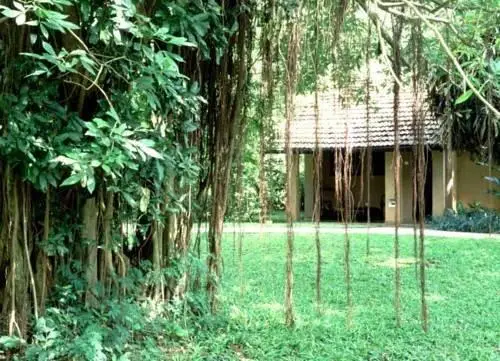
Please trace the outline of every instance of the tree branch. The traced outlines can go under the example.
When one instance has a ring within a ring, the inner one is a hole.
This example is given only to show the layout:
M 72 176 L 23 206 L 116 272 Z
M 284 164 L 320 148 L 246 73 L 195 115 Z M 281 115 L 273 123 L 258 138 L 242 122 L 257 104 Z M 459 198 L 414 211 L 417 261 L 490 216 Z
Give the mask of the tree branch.
M 94 54 L 93 54 L 85 43 L 73 30 L 69 29 L 68 30 L 68 31 L 82 46 L 91 57 L 98 63 L 100 63 L 99 61 Z
M 438 1 L 432 0 L 431 0 L 434 4 L 439 5 L 431 12 L 435 13 L 439 11 L 445 7 L 453 1 L 451 0 L 445 1 L 442 3 Z
M 500 111 L 495 108 L 491 103 L 487 101 L 474 85 L 463 69 L 439 31 L 417 8 L 411 2 L 407 0 L 403 0 L 415 13 L 435 34 L 439 42 L 446 53 L 463 79 L 477 98 L 494 114 L 497 119 L 500 119 Z
M 410 20 L 418 20 L 421 18 L 417 16 L 412 16 L 395 9 L 393 9 L 394 5 L 395 4 L 391 4 L 391 6 L 388 6 L 387 3 L 379 2 L 381 1 L 376 1 L 377 6 L 381 9 L 391 14 Z M 426 18 L 427 19 L 431 21 L 444 23 L 449 24 L 448 20 L 437 17 L 431 16 L 425 16 Z M 400 4 L 402 3 L 398 3 L 396 4 Z
M 406 4 L 402 1 L 396 2 L 389 2 L 377 1 L 378 5 L 383 8 L 386 9 L 384 8 L 400 7 L 405 5 Z M 434 9 L 431 8 L 424 4 L 419 3 L 417 2 L 413 2 L 414 5 L 423 9 L 424 9 L 429 12 L 433 12 Z
M 113 110 L 115 109 L 109 97 L 105 91 L 98 83 L 98 79 L 101 73 L 101 70 L 95 80 L 92 79 L 81 73 L 77 73 L 92 84 L 91 85 L 89 89 L 83 85 L 79 83 L 69 80 L 64 80 L 65 83 L 67 83 L 75 85 L 80 87 L 87 91 L 94 86 L 99 90 L 104 97 L 111 109 Z
M 380 25 L 380 20 L 377 14 L 374 13 L 370 11 L 367 5 L 365 0 L 355 0 L 358 4 L 364 11 L 376 27 L 380 27 L 380 32 L 381 38 L 387 42 L 391 47 L 392 48 L 394 48 L 394 42 L 392 38 L 388 32 Z M 408 63 L 402 58 L 401 60 L 402 64 L 406 67 L 410 67 L 409 63 Z
M 386 64 L 389 69 L 394 80 L 400 87 L 403 87 L 401 80 L 398 76 L 394 70 L 393 66 L 391 66 L 390 61 L 385 48 L 381 39 L 380 39 L 381 49 L 383 59 L 385 60 L 387 64 Z M 379 38 L 380 38 L 382 37 L 380 24 L 378 23 L 376 27 Z

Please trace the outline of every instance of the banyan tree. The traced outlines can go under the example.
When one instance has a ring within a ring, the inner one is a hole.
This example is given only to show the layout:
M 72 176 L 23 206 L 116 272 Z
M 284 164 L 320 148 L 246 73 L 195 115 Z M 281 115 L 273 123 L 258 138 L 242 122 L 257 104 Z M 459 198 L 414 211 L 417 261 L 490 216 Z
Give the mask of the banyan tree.
M 426 287 L 424 218 L 454 207 L 457 200 L 468 201 L 468 184 L 486 171 L 458 152 L 458 118 L 446 111 L 473 101 L 480 115 L 472 129 L 483 129 L 466 144 L 470 150 L 488 138 L 489 177 L 493 177 L 499 110 L 494 85 L 479 87 L 449 46 L 452 4 L 445 1 L 311 0 L 105 1 L 36 0 L 24 2 L 1 0 L 0 5 L 0 205 L 0 333 L 25 339 L 50 305 L 98 308 L 106 298 L 129 297 L 163 305 L 181 301 L 194 308 L 186 296 L 192 291 L 203 292 L 210 312 L 217 313 L 223 268 L 224 224 L 229 206 L 237 209 L 235 218 L 242 219 L 245 148 L 249 134 L 257 134 L 259 222 L 263 225 L 269 218 L 267 155 L 272 152 L 285 154 L 287 235 L 284 298 L 286 325 L 294 326 L 294 222 L 300 217 L 301 201 L 298 172 L 304 162 L 304 218 L 315 223 L 316 303 L 321 312 L 322 257 L 320 220 L 331 219 L 344 223 L 344 262 L 348 324 L 355 322 L 352 310 L 356 303 L 352 290 L 350 227 L 351 222 L 383 222 L 394 225 L 394 302 L 397 327 L 402 321 L 398 228 L 402 223 L 414 225 L 415 253 L 423 329 L 428 330 Z M 431 88 L 427 75 L 432 65 L 426 54 L 439 48 L 440 59 L 449 73 L 435 77 Z M 455 86 L 444 92 L 439 83 L 453 77 Z M 490 194 L 484 194 L 484 202 L 497 203 Z M 448 97 L 466 90 L 455 103 Z M 131 281 L 138 271 L 144 276 L 139 282 Z M 369 226 L 365 254 L 370 254 Z M 237 237 L 241 257 L 243 235 Z M 424 35 L 433 34 L 432 42 L 425 42 Z

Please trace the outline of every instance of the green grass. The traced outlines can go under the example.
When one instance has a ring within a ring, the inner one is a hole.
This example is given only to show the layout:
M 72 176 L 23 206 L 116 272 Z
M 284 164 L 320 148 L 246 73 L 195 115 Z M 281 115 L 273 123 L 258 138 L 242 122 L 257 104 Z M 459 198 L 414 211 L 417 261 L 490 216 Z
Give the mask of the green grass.
M 316 257 L 313 236 L 296 236 L 294 265 L 295 275 L 294 302 L 297 324 L 295 330 L 285 328 L 283 310 L 285 242 L 285 235 L 267 235 L 263 237 L 248 234 L 244 236 L 243 275 L 239 273 L 238 259 L 233 249 L 232 235 L 225 239 L 224 275 L 221 295 L 222 309 L 219 317 L 203 319 L 201 328 L 194 330 L 182 353 L 190 360 L 449 360 L 500 360 L 500 242 L 495 240 L 446 239 L 428 238 L 426 250 L 429 263 L 427 268 L 428 300 L 430 315 L 430 331 L 426 334 L 421 330 L 419 316 L 420 295 L 417 287 L 414 264 L 402 267 L 402 287 L 403 323 L 401 328 L 396 329 L 393 307 L 393 270 L 390 266 L 393 240 L 391 236 L 371 236 L 372 256 L 365 258 L 365 236 L 352 236 L 352 279 L 354 302 L 353 327 L 346 328 L 345 286 L 343 268 L 343 236 L 327 235 L 322 237 L 323 264 L 321 313 L 317 312 L 314 299 Z M 404 236 L 401 240 L 402 257 L 412 257 L 413 238 Z

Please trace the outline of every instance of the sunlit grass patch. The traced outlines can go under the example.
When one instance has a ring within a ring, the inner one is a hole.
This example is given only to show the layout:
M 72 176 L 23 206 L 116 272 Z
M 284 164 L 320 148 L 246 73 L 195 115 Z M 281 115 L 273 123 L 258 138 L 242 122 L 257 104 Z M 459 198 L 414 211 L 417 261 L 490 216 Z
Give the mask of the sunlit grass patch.
M 222 285 L 223 310 L 213 321 L 216 325 L 192 337 L 192 348 L 186 360 L 363 360 L 377 361 L 424 360 L 488 361 L 500 359 L 500 242 L 490 239 L 480 240 L 427 238 L 426 244 L 427 299 L 430 313 L 430 330 L 427 335 L 420 328 L 420 298 L 413 251 L 413 237 L 401 237 L 401 259 L 403 323 L 400 329 L 395 328 L 393 304 L 394 286 L 394 271 L 393 236 L 372 235 L 370 257 L 366 256 L 366 235 L 352 235 L 352 282 L 354 303 L 352 328 L 346 328 L 346 300 L 343 263 L 344 241 L 342 235 L 325 235 L 321 237 L 323 258 L 322 269 L 322 302 L 318 310 L 315 300 L 316 255 L 313 235 L 296 235 L 294 265 L 294 307 L 297 319 L 296 329 L 290 330 L 285 327 L 283 306 L 286 234 L 245 234 L 243 240 L 242 276 L 237 253 L 233 251 L 232 236 L 228 236 L 224 245 L 225 264 Z
M 403 267 L 407 267 L 416 263 L 418 263 L 418 260 L 414 257 L 406 257 L 400 258 L 396 261 L 395 257 L 390 257 L 388 258 L 382 262 L 379 262 L 375 264 L 378 266 L 393 268 L 396 268 L 396 264 L 399 268 Z

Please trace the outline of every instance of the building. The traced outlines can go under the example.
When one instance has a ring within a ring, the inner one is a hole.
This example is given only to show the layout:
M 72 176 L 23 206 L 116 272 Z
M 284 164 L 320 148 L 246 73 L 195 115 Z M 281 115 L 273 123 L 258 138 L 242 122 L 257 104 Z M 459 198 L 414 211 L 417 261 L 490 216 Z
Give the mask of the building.
M 352 154 L 351 192 L 357 221 L 364 221 L 369 207 L 372 220 L 393 224 L 396 216 L 394 184 L 394 132 L 393 99 L 391 87 L 379 82 L 371 91 L 370 104 L 367 110 L 364 94 L 358 94 L 354 91 L 341 93 L 333 91 L 322 93 L 319 98 L 319 110 L 318 143 L 323 153 L 321 192 L 322 219 L 339 219 L 341 205 L 336 201 L 335 188 L 335 152 L 350 150 Z M 447 151 L 440 136 L 440 122 L 430 111 L 426 109 L 423 135 L 426 151 L 426 182 L 425 186 L 426 216 L 439 216 L 448 208 L 454 209 L 460 200 L 465 205 L 476 202 L 491 208 L 499 208 L 500 202 L 488 192 L 489 183 L 485 179 L 489 171 L 488 167 L 476 164 L 467 153 L 456 151 Z M 316 134 L 314 96 L 297 96 L 295 116 L 290 128 L 290 145 L 293 151 L 293 170 L 296 180 L 291 186 L 297 191 L 293 217 L 297 218 L 302 207 L 306 221 L 311 219 L 314 201 L 313 179 L 314 175 L 313 154 L 316 143 Z M 413 117 L 413 92 L 404 88 L 400 95 L 398 113 L 401 159 L 400 181 L 401 187 L 399 198 L 401 223 L 413 223 L 413 178 L 414 148 L 416 141 Z M 367 174 L 361 174 L 361 163 L 368 147 L 372 149 L 372 171 L 369 188 L 367 184 Z M 280 125 L 277 143 L 279 149 L 284 149 L 284 124 Z M 304 162 L 304 183 L 302 192 L 298 182 L 300 160 Z M 350 99 L 346 99 L 344 94 L 350 94 Z

